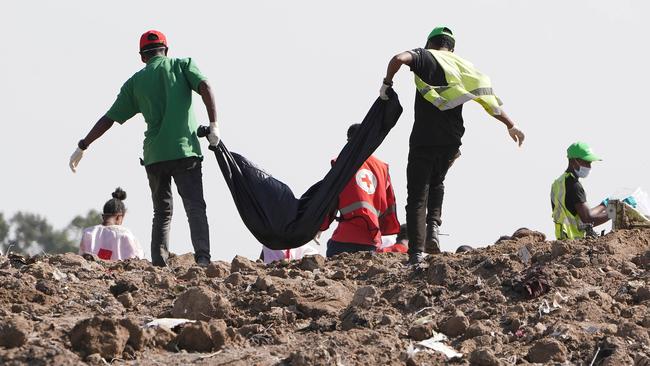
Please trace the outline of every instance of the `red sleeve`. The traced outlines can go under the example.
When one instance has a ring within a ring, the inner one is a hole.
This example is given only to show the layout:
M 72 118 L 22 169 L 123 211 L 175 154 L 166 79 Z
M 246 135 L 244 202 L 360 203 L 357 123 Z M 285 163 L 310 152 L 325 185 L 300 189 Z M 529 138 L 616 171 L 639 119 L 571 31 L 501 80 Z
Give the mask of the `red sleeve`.
M 396 208 L 396 199 L 394 193 L 390 176 L 387 171 L 386 193 L 387 207 L 386 211 L 382 215 L 379 220 L 381 233 L 383 235 L 390 235 L 399 233 L 400 229 L 400 224 L 397 217 Z

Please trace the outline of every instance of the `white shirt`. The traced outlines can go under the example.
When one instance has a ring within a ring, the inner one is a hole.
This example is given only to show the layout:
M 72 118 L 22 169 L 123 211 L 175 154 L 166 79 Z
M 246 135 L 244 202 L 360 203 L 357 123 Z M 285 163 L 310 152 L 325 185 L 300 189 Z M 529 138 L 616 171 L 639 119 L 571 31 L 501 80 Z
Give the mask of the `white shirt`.
M 92 253 L 105 260 L 121 260 L 131 258 L 144 258 L 144 253 L 139 243 L 133 234 L 126 228 L 120 225 L 111 225 L 109 226 L 98 225 L 86 228 L 83 231 L 79 252 L 80 255 L 87 253 Z
M 297 260 L 302 258 L 307 255 L 315 255 L 320 253 L 308 244 L 306 244 L 300 247 L 292 249 L 276 250 L 271 249 L 263 245 L 264 261 L 267 264 L 271 263 L 275 261 L 288 260 Z

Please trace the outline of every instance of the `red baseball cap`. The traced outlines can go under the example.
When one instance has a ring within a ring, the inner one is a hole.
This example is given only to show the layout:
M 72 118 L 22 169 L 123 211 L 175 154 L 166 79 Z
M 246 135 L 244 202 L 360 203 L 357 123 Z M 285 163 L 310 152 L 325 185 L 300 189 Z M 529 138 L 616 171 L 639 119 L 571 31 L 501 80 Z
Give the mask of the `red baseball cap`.
M 162 32 L 155 30 L 149 30 L 143 34 L 140 38 L 140 50 L 142 51 L 146 46 L 154 44 L 161 44 L 167 47 L 167 41 L 165 36 Z

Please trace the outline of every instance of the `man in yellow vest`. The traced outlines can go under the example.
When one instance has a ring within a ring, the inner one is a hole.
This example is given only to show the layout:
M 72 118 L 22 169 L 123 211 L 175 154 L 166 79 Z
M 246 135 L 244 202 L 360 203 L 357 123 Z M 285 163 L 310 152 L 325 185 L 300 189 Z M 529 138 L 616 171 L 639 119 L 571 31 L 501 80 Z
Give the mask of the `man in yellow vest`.
M 459 149 L 464 131 L 462 112 L 462 103 L 473 100 L 481 104 L 488 113 L 505 125 L 511 138 L 521 146 L 525 135 L 506 114 L 500 106 L 500 101 L 492 91 L 490 79 L 479 71 L 469 62 L 453 54 L 456 39 L 448 27 L 437 27 L 429 34 L 425 48 L 420 48 L 396 54 L 389 62 L 380 92 L 380 98 L 387 99 L 386 91 L 393 85 L 392 78 L 403 64 L 408 65 L 414 74 L 417 91 L 415 99 L 415 120 L 410 138 L 407 172 L 407 201 L 406 212 L 409 242 L 409 264 L 419 266 L 423 260 L 423 252 L 435 253 L 439 251 L 438 228 L 442 223 L 441 218 L 444 189 L 443 183 L 449 167 L 460 154 Z
M 584 238 L 588 231 L 593 232 L 592 228 L 602 224 L 609 220 L 606 209 L 607 200 L 590 209 L 586 202 L 586 196 L 583 186 L 578 179 L 587 177 L 590 171 L 592 162 L 601 160 L 585 142 L 576 142 L 567 148 L 568 168 L 553 184 L 551 190 L 552 217 L 555 224 L 555 231 L 557 240 Z

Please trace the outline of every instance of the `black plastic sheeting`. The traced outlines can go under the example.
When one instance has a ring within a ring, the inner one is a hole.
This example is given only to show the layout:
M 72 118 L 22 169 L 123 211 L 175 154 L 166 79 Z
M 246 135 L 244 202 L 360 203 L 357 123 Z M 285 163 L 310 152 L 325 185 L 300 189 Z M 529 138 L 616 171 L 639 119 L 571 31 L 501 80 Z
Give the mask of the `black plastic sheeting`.
M 210 148 L 215 154 L 222 172 L 243 222 L 259 242 L 272 249 L 286 249 L 298 247 L 312 240 L 327 216 L 336 208 L 339 194 L 363 163 L 376 149 L 395 125 L 403 110 L 396 93 L 389 89 L 389 100 L 385 101 L 378 98 L 374 103 L 365 117 L 358 131 L 344 147 L 338 156 L 335 164 L 322 180 L 310 187 L 300 198 L 296 198 L 290 188 L 282 182 L 274 178 L 241 155 L 229 151 L 222 142 Z M 206 136 L 206 127 L 199 127 L 199 136 Z

